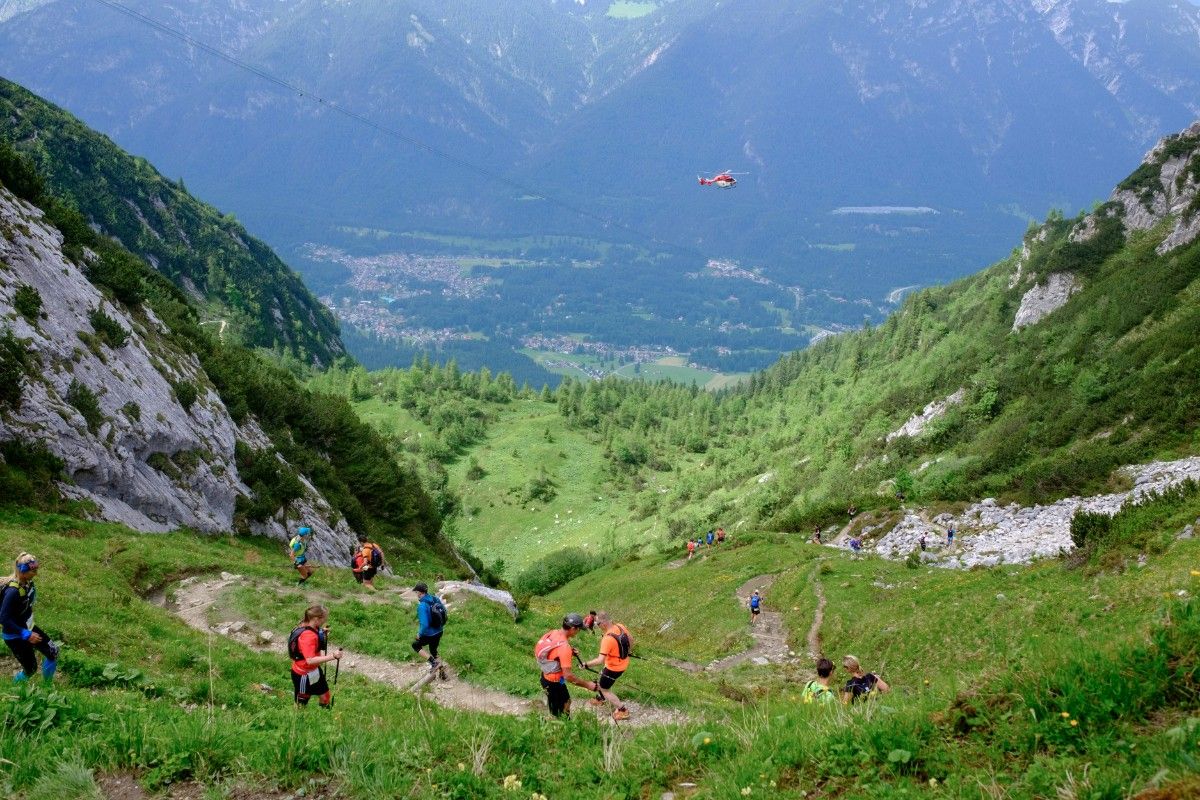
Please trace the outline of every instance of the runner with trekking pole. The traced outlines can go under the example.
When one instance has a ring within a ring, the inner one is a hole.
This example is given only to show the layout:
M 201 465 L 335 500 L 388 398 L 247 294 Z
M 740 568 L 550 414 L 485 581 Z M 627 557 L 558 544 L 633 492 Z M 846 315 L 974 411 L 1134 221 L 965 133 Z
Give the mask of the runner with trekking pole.
M 322 605 L 313 605 L 306 609 L 303 621 L 289 635 L 287 650 L 292 661 L 291 674 L 294 690 L 294 696 L 297 706 L 307 706 L 312 695 L 318 696 L 320 708 L 332 709 L 333 701 L 330 688 L 325 676 L 324 665 L 331 661 L 337 662 L 339 666 L 343 651 L 339 648 L 332 654 L 327 654 L 327 632 L 328 610 Z
M 629 719 L 629 713 L 612 688 L 628 667 L 633 641 L 628 629 L 623 625 L 614 621 L 608 612 L 601 610 L 596 613 L 596 623 L 605 631 L 601 639 L 598 657 L 581 664 L 590 671 L 594 666 L 604 663 L 598 682 L 597 697 L 590 700 L 591 705 L 602 706 L 607 702 L 614 707 L 612 718 L 617 721 Z

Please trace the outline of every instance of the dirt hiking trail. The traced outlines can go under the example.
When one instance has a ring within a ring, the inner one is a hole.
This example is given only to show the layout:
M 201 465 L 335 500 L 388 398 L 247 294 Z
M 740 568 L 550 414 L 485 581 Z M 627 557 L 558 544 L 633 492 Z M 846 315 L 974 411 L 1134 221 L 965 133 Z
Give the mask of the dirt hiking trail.
M 823 622 L 826 599 L 820 580 L 820 572 L 821 562 L 825 559 L 818 559 L 814 565 L 810 578 L 810 582 L 813 587 L 817 601 L 813 621 L 806 638 L 809 657 L 816 660 L 823 656 L 820 632 Z
M 748 661 L 758 665 L 766 665 L 772 663 L 788 663 L 794 660 L 788 647 L 787 636 L 781 613 L 768 610 L 770 599 L 764 596 L 763 607 L 756 621 L 749 627 L 754 643 L 749 649 L 714 661 L 705 667 L 706 672 L 725 670 Z M 774 583 L 776 575 L 761 575 L 746 581 L 735 593 L 739 605 L 749 614 L 748 606 L 752 593 L 756 590 L 765 595 Z
M 445 679 L 436 680 L 425 662 L 397 662 L 345 650 L 342 661 L 343 672 L 357 673 L 371 680 L 428 697 L 444 707 L 473 712 L 519 716 L 532 712 L 543 712 L 546 706 L 540 699 L 524 698 L 458 681 L 452 666 L 445 664 Z M 175 614 L 191 628 L 209 635 L 222 635 L 254 651 L 278 655 L 282 664 L 286 659 L 286 633 L 272 631 L 268 642 L 243 621 L 210 625 L 209 612 L 227 589 L 245 584 L 242 576 L 223 573 L 220 577 L 206 579 L 190 578 L 179 583 L 174 590 L 174 603 L 168 603 L 165 592 L 152 598 L 154 602 Z M 687 722 L 687 714 L 671 709 L 659 709 L 626 700 L 625 704 L 631 715 L 630 719 L 619 724 L 635 727 Z M 381 592 L 362 596 L 366 602 L 384 602 L 387 598 L 415 602 L 416 596 L 410 590 Z M 603 720 L 610 720 L 611 708 L 594 709 L 582 698 L 576 697 L 572 710 L 586 709 Z M 307 592 L 302 595 L 308 600 L 324 600 L 319 593 Z M 266 588 L 284 594 L 300 594 L 299 590 Z

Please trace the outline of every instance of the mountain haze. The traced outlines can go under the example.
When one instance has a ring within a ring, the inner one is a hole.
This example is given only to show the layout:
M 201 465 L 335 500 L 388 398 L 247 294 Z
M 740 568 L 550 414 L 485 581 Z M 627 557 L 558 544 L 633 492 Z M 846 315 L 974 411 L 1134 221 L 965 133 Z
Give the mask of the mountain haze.
M 1119 175 L 1118 166 L 1200 114 L 1200 11 L 1168 0 L 930 2 L 734 3 L 676 0 L 633 19 L 610 17 L 602 5 L 531 0 L 483 5 L 408 2 L 286 2 L 132 4 L 135 8 L 406 135 L 575 204 L 712 256 L 748 260 L 787 284 L 879 298 L 892 288 L 955 277 L 997 257 L 1026 222 L 1054 205 L 1075 209 L 1097 200 Z M 9 15 L 0 27 L 0 70 L 50 97 L 237 213 L 291 257 L 298 242 L 338 240 L 337 226 L 505 234 L 552 231 L 623 237 L 618 229 L 607 230 L 342 118 L 87 0 L 55 0 Z M 733 194 L 697 191 L 694 174 L 725 167 L 751 172 Z M 841 206 L 925 206 L 937 212 L 913 217 L 831 214 Z

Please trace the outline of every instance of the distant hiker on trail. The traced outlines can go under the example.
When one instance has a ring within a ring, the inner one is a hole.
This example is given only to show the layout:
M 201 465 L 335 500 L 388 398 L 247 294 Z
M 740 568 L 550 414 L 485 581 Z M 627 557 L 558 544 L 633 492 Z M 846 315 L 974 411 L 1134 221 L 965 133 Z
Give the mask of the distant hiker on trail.
M 817 664 L 817 678 L 809 681 L 802 689 L 801 696 L 803 704 L 813 704 L 824 705 L 832 703 L 837 697 L 836 693 L 830 688 L 830 682 L 834 667 L 833 662 L 826 658 L 821 658 Z
M 849 672 L 851 676 L 842 690 L 842 704 L 852 703 L 861 698 L 868 699 L 874 695 L 890 692 L 890 686 L 881 678 L 873 673 L 867 673 L 862 670 L 859 660 L 854 655 L 846 655 L 843 659 L 843 667 Z
M 628 629 L 622 624 L 614 622 L 608 612 L 600 611 L 596 616 L 596 621 L 605 632 L 601 639 L 598 657 L 583 663 L 590 668 L 604 663 L 598 683 L 597 697 L 589 701 L 592 705 L 602 706 L 608 701 L 614 708 L 612 718 L 619 721 L 629 719 L 629 713 L 616 694 L 612 691 L 612 687 L 628 667 L 633 641 Z
M 852 519 L 857 515 L 858 511 L 857 506 L 853 504 L 848 507 L 847 512 L 849 518 Z
M 751 596 L 748 603 L 750 611 L 750 621 L 751 625 L 754 625 L 761 610 L 762 598 L 759 591 L 755 590 Z
M 952 547 L 954 542 L 955 532 L 955 528 L 952 524 L 947 530 L 947 547 Z
M 715 533 L 713 530 L 709 530 L 706 536 L 706 542 L 708 546 L 712 546 L 714 542 L 715 537 Z
M 22 668 L 14 677 L 14 682 L 21 682 L 34 675 L 38 668 L 36 653 L 40 653 L 44 656 L 41 668 L 42 677 L 47 682 L 52 681 L 56 672 L 59 648 L 42 629 L 33 624 L 33 610 L 36 600 L 35 580 L 39 566 L 36 558 L 28 553 L 22 553 L 16 558 L 13 574 L 8 577 L 0 591 L 0 624 L 4 641 Z
M 298 529 L 297 534 L 289 541 L 289 550 L 293 560 L 294 566 L 300 576 L 298 585 L 302 585 L 311 577 L 315 570 L 307 562 L 307 550 L 312 534 L 311 527 L 303 526 Z
M 814 531 L 811 541 L 815 544 L 819 545 L 822 544 L 821 532 L 819 525 Z
M 373 583 L 373 579 L 383 564 L 383 550 L 378 546 L 361 537 L 359 547 L 354 558 L 352 568 L 356 582 L 366 586 L 374 592 L 376 588 Z
M 726 537 L 726 533 L 723 527 L 718 527 L 716 534 L 717 543 L 719 544 L 724 543 Z
M 571 701 L 567 683 L 574 684 L 595 693 L 599 690 L 599 684 L 576 676 L 572 671 L 572 660 L 575 652 L 569 641 L 583 628 L 583 619 L 578 613 L 569 613 L 563 619 L 561 629 L 554 629 L 544 634 L 535 646 L 534 655 L 541 671 L 540 682 L 546 694 L 549 711 L 553 716 L 570 715 Z
M 418 595 L 417 614 L 419 625 L 418 635 L 411 645 L 418 657 L 427 658 L 431 671 L 438 670 L 441 664 L 438 658 L 439 644 L 448 615 L 444 604 L 437 596 L 429 594 L 427 584 L 420 582 L 413 587 L 414 592 Z M 423 647 L 428 647 L 430 655 L 426 656 Z
M 920 551 L 925 552 L 927 547 L 926 535 L 923 533 L 919 540 Z
M 584 617 L 583 624 L 584 629 L 594 634 L 597 620 L 597 611 L 592 610 Z
M 856 537 L 852 537 L 849 541 L 849 546 L 852 552 L 856 554 L 860 553 L 862 547 L 862 543 L 860 539 Z
M 688 557 L 689 561 L 694 556 L 696 549 L 697 544 L 695 540 L 689 539 L 687 543 Z
M 291 672 L 295 701 L 298 706 L 306 706 L 313 695 L 318 696 L 320 708 L 331 709 L 333 702 L 323 665 L 333 661 L 339 661 L 343 654 L 340 648 L 332 654 L 326 654 L 328 631 L 328 610 L 322 605 L 313 605 L 306 609 L 303 620 L 289 635 L 287 650 L 292 661 Z

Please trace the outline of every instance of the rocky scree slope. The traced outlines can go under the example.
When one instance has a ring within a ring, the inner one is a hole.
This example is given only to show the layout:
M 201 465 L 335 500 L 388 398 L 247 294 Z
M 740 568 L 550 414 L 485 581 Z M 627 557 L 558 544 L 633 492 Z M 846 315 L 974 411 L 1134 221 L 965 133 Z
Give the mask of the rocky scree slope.
M 183 351 L 169 340 L 167 327 L 146 307 L 135 313 L 108 298 L 86 278 L 82 269 L 63 254 L 63 234 L 46 222 L 40 210 L 0 186 L 0 320 L 25 350 L 28 361 L 19 402 L 0 416 L 0 440 L 38 441 L 62 461 L 64 480 L 59 486 L 63 496 L 90 503 L 97 517 L 143 531 L 164 531 L 184 526 L 205 532 L 232 531 L 237 497 L 252 495 L 239 476 L 234 449 L 238 441 L 268 452 L 272 444 L 253 419 L 238 427 L 193 354 Z M 291 507 L 291 519 L 302 519 L 319 533 L 313 547 L 317 558 L 339 558 L 355 544 L 354 534 L 310 482 L 305 481 L 303 496 Z M 289 535 L 280 518 L 253 523 L 256 530 L 283 538 Z M 38 310 L 28 315 L 21 312 L 33 304 Z

